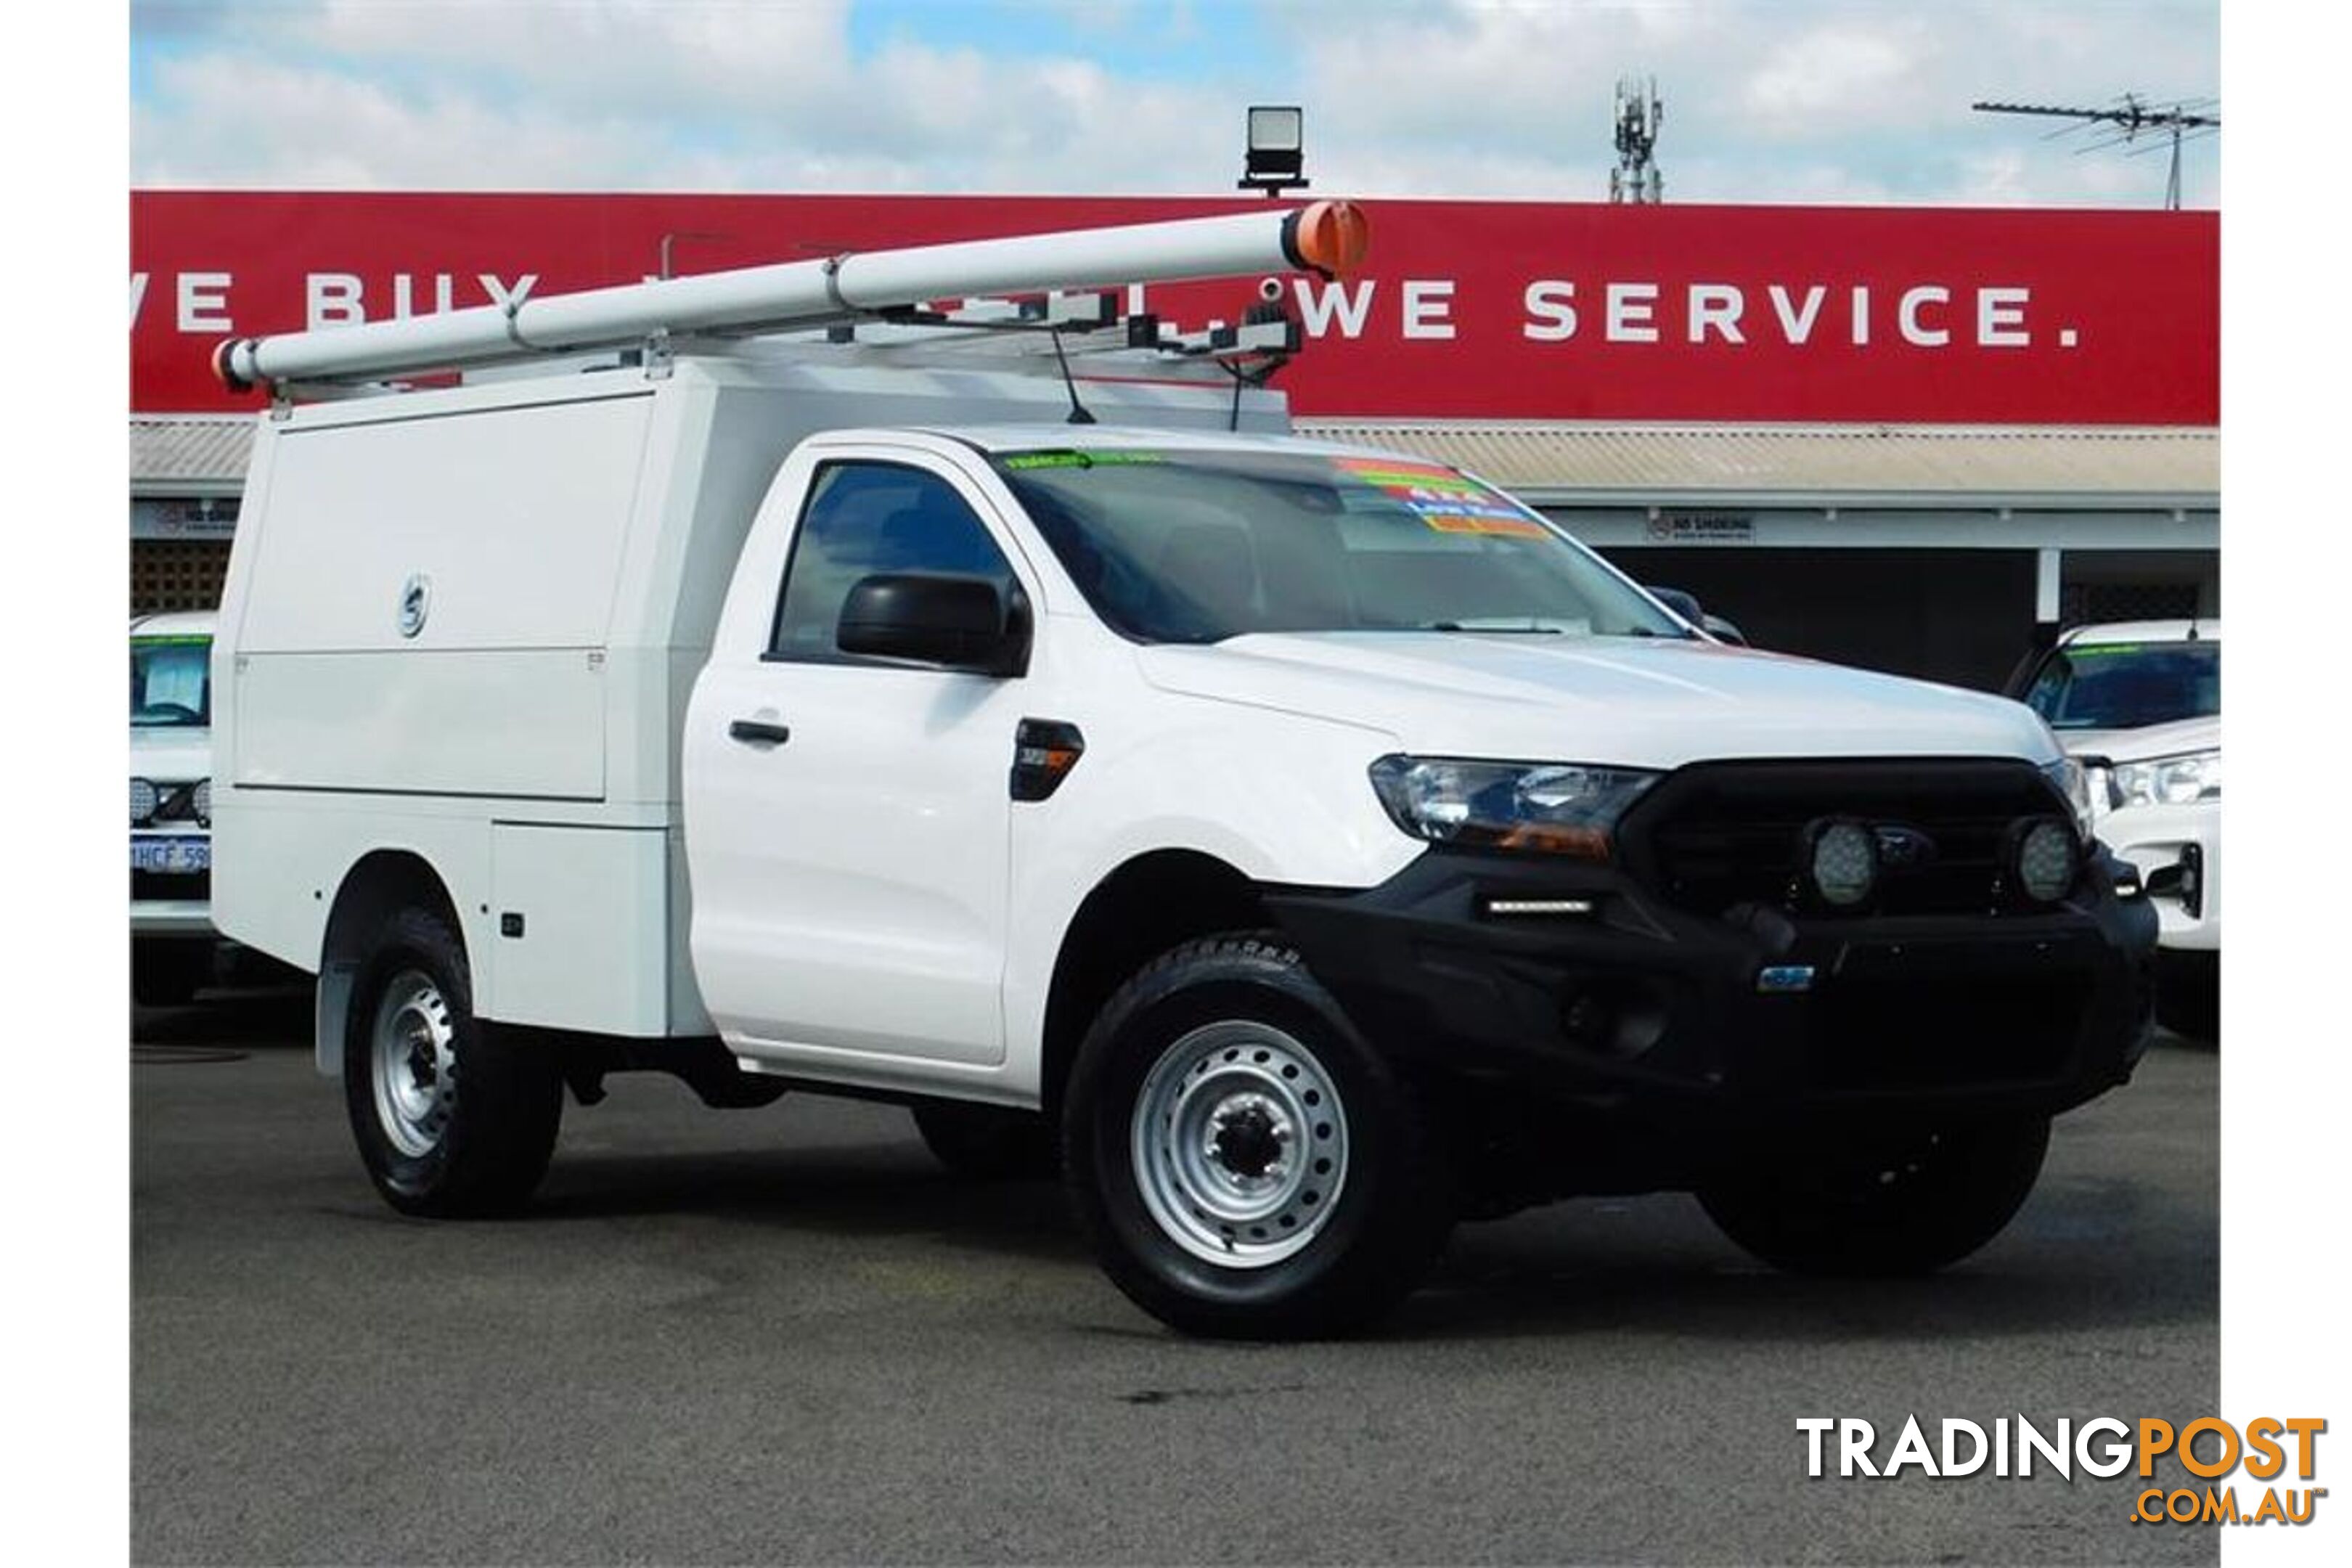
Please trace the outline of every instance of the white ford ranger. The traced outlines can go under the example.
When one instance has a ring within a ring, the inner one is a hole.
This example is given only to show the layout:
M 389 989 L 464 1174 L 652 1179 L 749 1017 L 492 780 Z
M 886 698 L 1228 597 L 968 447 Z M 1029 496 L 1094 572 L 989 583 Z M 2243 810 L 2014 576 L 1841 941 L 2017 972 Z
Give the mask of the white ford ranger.
M 564 1093 L 592 1103 L 612 1070 L 671 1070 L 716 1104 L 758 1104 L 790 1088 L 904 1099 L 944 1160 L 974 1173 L 1061 1165 L 1079 1218 L 1113 1280 L 1147 1310 L 1194 1332 L 1278 1337 L 1358 1324 L 1412 1288 L 1454 1222 L 1570 1194 L 1692 1188 L 1735 1240 L 1797 1269 L 1923 1271 L 1969 1252 L 2000 1230 L 2034 1183 L 2053 1115 L 2125 1080 L 2147 1042 L 2153 915 L 2130 870 L 2087 837 L 2077 774 L 2041 721 L 2015 702 L 1729 647 L 1694 629 L 1536 513 L 1469 476 L 1409 457 L 1285 438 L 1280 399 L 1233 379 L 901 363 L 886 347 L 650 344 L 602 370 L 281 406 L 260 426 L 217 647 L 216 909 L 233 935 L 320 973 L 318 1041 L 376 1186 L 404 1211 L 456 1215 L 520 1205 L 548 1164 Z M 446 363 L 452 318 L 227 345 L 223 369 L 251 381 Z M 1195 246 L 1193 273 L 1318 265 L 1306 215 L 1161 226 L 1149 245 Z M 1034 287 L 1145 276 L 1123 238 L 1039 240 Z M 872 311 L 855 268 L 918 251 L 827 262 L 824 320 Z M 583 342 L 525 310 L 495 327 L 516 343 Z M 911 262 L 908 299 L 954 291 Z

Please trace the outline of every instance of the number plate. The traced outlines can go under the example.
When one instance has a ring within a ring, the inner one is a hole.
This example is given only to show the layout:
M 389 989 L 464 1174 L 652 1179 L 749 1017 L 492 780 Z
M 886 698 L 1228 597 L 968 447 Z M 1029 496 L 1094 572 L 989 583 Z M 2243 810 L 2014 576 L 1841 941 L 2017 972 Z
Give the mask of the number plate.
M 131 842 L 131 862 L 132 870 L 164 873 L 199 873 L 210 870 L 209 839 L 200 836 L 183 837 L 134 838 Z

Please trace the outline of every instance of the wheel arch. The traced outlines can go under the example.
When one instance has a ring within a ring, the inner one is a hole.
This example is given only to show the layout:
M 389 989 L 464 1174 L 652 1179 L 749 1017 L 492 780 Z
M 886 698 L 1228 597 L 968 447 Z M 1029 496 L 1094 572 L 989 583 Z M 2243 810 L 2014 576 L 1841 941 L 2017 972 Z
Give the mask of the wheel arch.
M 321 938 L 314 1018 L 314 1051 L 319 1072 L 339 1077 L 357 977 L 367 955 L 369 940 L 397 910 L 413 907 L 426 910 L 442 919 L 463 952 L 466 944 L 465 926 L 443 879 L 422 855 L 409 849 L 381 848 L 366 853 L 352 865 L 339 883 Z
M 1058 1115 L 1063 1087 L 1087 1026 L 1118 986 L 1152 957 L 1199 936 L 1264 928 L 1269 922 L 1257 883 L 1227 860 L 1201 849 L 1160 848 L 1132 856 L 1100 879 L 1080 902 L 1065 932 L 1054 965 L 1044 1018 L 1039 1084 L 1040 1103 L 1049 1116 Z

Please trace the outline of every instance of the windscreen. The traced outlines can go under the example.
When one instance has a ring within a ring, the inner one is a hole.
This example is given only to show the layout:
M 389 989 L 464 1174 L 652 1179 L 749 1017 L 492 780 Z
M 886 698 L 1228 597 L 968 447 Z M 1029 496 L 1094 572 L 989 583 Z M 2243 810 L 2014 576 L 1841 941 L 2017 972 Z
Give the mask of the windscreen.
M 210 638 L 201 635 L 133 638 L 131 645 L 131 723 L 135 727 L 208 727 Z
M 2196 642 L 2071 646 L 2053 651 L 2039 669 L 2024 700 L 2056 731 L 2131 729 L 2220 713 L 2219 642 L 2202 639 Z
M 1510 498 L 1444 466 L 1400 458 L 1257 451 L 1161 449 L 1027 450 L 997 454 L 995 465 L 1097 615 L 1120 634 L 1145 642 L 1207 643 L 1250 632 L 1435 631 L 1683 637 L 1691 634 L 1582 547 Z

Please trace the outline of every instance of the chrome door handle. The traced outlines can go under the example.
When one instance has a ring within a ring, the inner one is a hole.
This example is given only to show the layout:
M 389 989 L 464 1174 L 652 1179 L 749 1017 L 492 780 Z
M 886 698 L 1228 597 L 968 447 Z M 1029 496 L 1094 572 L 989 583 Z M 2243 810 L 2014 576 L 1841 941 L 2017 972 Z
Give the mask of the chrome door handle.
M 729 731 L 730 738 L 740 742 L 756 745 L 776 745 L 788 742 L 791 730 L 784 724 L 754 719 L 736 719 L 730 723 Z

